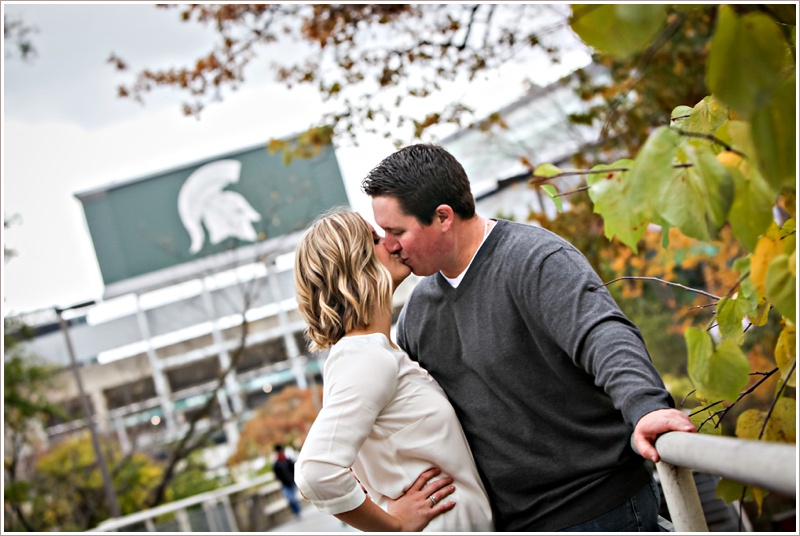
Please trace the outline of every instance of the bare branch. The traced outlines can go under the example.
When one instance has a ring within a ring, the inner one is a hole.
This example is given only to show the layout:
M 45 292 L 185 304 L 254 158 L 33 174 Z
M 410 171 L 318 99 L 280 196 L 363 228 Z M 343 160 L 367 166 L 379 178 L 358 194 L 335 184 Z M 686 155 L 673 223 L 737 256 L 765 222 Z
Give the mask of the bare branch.
M 720 297 L 704 291 L 685 286 L 681 284 L 654 277 L 636 276 L 623 276 L 604 283 L 602 286 L 604 287 L 621 280 L 632 280 L 655 281 L 670 286 L 676 287 L 712 298 L 718 301 Z M 595 287 L 588 290 L 593 291 L 602 287 Z
M 786 377 L 777 391 L 770 407 L 766 415 L 757 439 L 761 440 L 765 432 L 767 424 L 776 405 L 782 393 L 785 389 L 789 380 L 794 372 L 796 367 L 796 360 L 792 365 Z

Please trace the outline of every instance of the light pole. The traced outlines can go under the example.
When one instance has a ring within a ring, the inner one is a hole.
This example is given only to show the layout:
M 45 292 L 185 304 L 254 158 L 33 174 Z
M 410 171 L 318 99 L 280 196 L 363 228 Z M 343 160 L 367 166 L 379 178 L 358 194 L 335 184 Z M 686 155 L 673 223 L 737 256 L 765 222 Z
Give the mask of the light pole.
M 80 399 L 85 421 L 89 429 L 92 443 L 98 465 L 101 472 L 104 487 L 110 513 L 113 518 L 120 517 L 120 513 L 118 501 L 98 440 L 90 407 L 86 398 L 77 362 L 69 333 L 69 327 L 61 312 L 66 310 L 77 309 L 94 305 L 94 300 L 64 308 L 54 307 L 55 311 L 58 317 L 61 330 L 63 332 L 70 362 L 78 389 Z

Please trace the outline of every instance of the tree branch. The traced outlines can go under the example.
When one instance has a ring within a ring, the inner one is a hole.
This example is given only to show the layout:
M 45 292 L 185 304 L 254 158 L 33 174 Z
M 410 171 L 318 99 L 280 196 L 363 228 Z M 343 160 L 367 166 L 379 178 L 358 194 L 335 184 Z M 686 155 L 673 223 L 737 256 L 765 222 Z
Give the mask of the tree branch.
M 561 172 L 555 175 L 545 177 L 532 174 L 531 178 L 528 182 L 529 185 L 534 185 L 551 180 L 563 177 L 570 176 L 596 174 L 600 174 L 630 171 L 631 168 L 621 167 L 619 168 L 611 168 L 587 170 L 577 170 Z M 687 163 L 683 163 L 681 164 L 674 164 L 670 167 L 674 169 L 693 167 L 693 164 Z
M 751 373 L 751 375 L 761 374 L 763 377 L 752 386 L 739 394 L 736 400 L 728 406 L 721 410 L 712 414 L 709 418 L 705 419 L 701 424 L 701 426 L 710 420 L 714 417 L 718 417 L 720 423 L 729 410 L 733 408 L 742 398 L 751 393 L 769 378 L 777 372 L 780 368 L 776 367 L 767 373 Z M 722 403 L 722 401 L 717 401 L 690 414 L 690 417 L 707 410 Z
M 777 391 L 772 403 L 767 413 L 759 433 L 758 440 L 762 439 L 763 435 L 765 432 L 767 424 L 776 405 L 790 378 L 796 367 L 796 361 L 792 365 L 789 372 L 780 387 Z
M 677 129 L 677 131 L 681 136 L 697 138 L 704 139 L 711 141 L 716 144 L 720 145 L 728 151 L 735 153 L 744 158 L 748 156 L 744 153 L 731 147 L 730 145 L 716 137 L 710 134 L 699 133 L 695 132 L 686 131 L 681 129 Z
M 631 280 L 654 281 L 662 283 L 666 285 L 676 287 L 712 298 L 718 301 L 720 297 L 701 290 L 685 286 L 681 284 L 654 277 L 636 276 L 623 276 L 607 282 L 601 286 L 604 287 L 621 280 Z M 594 291 L 602 287 L 595 287 L 588 290 Z

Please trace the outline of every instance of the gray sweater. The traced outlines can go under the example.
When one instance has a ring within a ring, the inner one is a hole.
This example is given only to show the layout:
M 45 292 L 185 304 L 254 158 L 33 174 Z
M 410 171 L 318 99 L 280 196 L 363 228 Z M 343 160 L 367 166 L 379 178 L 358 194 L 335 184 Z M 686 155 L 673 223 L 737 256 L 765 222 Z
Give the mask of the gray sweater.
M 624 316 L 583 255 L 560 237 L 540 228 L 499 220 L 473 261 L 459 287 L 453 289 L 440 273 L 421 280 L 401 312 L 397 328 L 397 342 L 438 380 L 455 407 L 495 511 L 497 531 L 556 531 L 592 518 L 626 501 L 648 481 L 650 474 L 643 459 L 630 449 L 630 437 L 636 421 L 647 412 L 675 406 L 652 364 L 639 330 Z

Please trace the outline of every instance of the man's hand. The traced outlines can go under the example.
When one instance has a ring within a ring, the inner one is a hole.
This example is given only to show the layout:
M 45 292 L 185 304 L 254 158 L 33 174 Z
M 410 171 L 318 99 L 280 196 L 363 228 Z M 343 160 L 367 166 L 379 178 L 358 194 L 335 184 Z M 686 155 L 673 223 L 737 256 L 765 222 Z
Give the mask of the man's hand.
M 403 495 L 397 499 L 389 502 L 388 513 L 400 521 L 402 531 L 418 532 L 425 528 L 431 520 L 441 514 L 450 510 L 455 507 L 456 503 L 452 501 L 444 502 L 444 499 L 455 491 L 452 478 L 448 476 L 429 483 L 430 479 L 440 474 L 441 470 L 437 468 L 432 468 L 422 473 Z M 429 499 L 432 495 L 435 499 L 435 503 Z
M 641 456 L 656 463 L 660 462 L 660 457 L 654 446 L 655 442 L 659 435 L 670 431 L 697 432 L 696 427 L 685 413 L 676 409 L 662 409 L 645 414 L 636 424 L 633 435 L 633 442 Z

